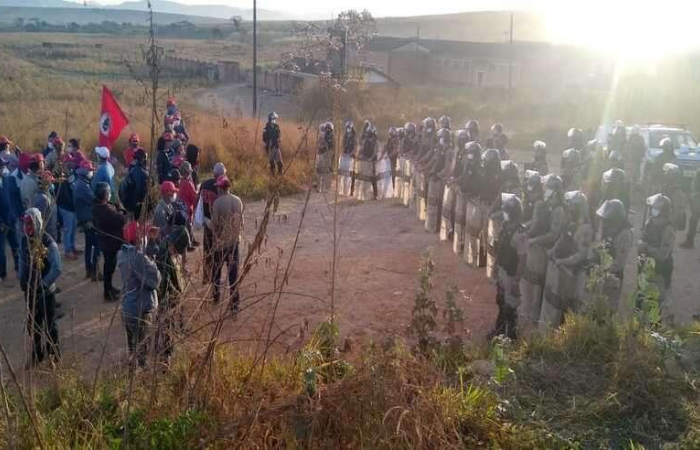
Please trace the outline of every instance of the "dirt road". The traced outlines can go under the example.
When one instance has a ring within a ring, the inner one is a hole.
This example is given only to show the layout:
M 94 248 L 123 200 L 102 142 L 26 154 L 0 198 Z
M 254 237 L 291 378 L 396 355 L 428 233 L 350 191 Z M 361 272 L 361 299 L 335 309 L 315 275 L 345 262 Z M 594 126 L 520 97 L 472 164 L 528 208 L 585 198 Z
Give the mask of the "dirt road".
M 453 283 L 469 296 L 457 300 L 465 313 L 465 333 L 482 340 L 495 319 L 495 292 L 481 271 L 474 271 L 466 267 L 448 246 L 438 242 L 437 235 L 426 233 L 412 212 L 393 201 L 363 203 L 343 200 L 339 208 L 340 241 L 335 311 L 343 337 L 352 337 L 355 342 L 370 340 L 379 341 L 392 336 L 405 336 L 410 321 L 418 270 L 422 253 L 431 248 L 435 261 L 435 299 L 440 307 L 444 306 L 444 291 Z M 300 340 L 300 329 L 310 328 L 330 315 L 330 265 L 332 258 L 332 199 L 314 193 L 305 219 L 289 281 L 280 300 L 271 336 L 279 336 L 276 352 Z M 103 345 L 107 341 L 106 366 L 122 362 L 126 353 L 124 332 L 114 305 L 103 302 L 99 284 L 85 280 L 82 262 L 66 262 L 60 284 L 63 290 L 59 297 L 66 315 L 59 323 L 65 362 L 93 368 L 99 360 Z M 282 200 L 277 216 L 269 226 L 267 244 L 255 267 L 243 287 L 243 310 L 236 322 L 227 322 L 223 341 L 241 342 L 240 348 L 253 350 L 256 339 L 267 334 L 266 327 L 275 298 L 263 294 L 271 291 L 276 276 L 280 280 L 298 227 L 303 203 L 302 196 Z M 23 362 L 25 345 L 23 316 L 24 306 L 19 287 L 0 296 L 0 337 L 16 365 Z M 201 283 L 201 255 L 197 252 L 188 256 L 191 285 L 187 298 L 187 323 L 190 330 L 217 316 L 219 309 L 201 300 L 210 296 Z M 246 238 L 250 241 L 263 208 L 261 203 L 247 205 Z M 203 340 L 208 336 L 203 333 L 197 337 Z

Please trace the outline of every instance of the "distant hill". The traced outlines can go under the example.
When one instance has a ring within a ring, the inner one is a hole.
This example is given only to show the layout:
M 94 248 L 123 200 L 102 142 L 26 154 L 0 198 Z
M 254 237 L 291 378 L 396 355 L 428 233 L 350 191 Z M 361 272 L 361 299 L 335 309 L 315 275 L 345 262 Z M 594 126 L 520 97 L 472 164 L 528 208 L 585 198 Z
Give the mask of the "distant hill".
M 59 0 L 0 0 L 0 6 L 27 7 L 68 7 L 73 8 L 83 6 L 77 3 L 67 1 Z
M 483 42 L 503 42 L 507 39 L 510 26 L 510 12 L 471 12 L 454 14 L 393 18 L 377 18 L 378 32 L 382 35 L 404 37 L 415 37 L 420 26 L 420 37 L 428 39 L 436 39 Z M 514 15 L 514 39 L 520 41 L 547 41 L 545 24 L 542 16 L 536 14 L 517 11 Z
M 245 20 L 252 20 L 253 16 L 252 9 L 233 7 L 222 5 L 188 5 L 166 0 L 152 0 L 151 3 L 154 11 L 165 13 L 181 14 L 193 16 L 212 17 L 222 19 L 229 19 L 234 16 L 240 16 Z M 136 0 L 134 1 L 129 1 L 116 5 L 107 6 L 108 9 L 147 10 L 147 0 Z M 258 20 L 286 20 L 293 18 L 288 14 L 262 9 L 258 9 Z
M 25 20 L 36 19 L 52 24 L 67 24 L 74 22 L 82 25 L 90 23 L 100 23 L 104 21 L 109 21 L 121 23 L 146 24 L 147 16 L 144 11 L 126 10 L 116 10 L 99 8 L 51 7 L 16 7 L 0 6 L 0 23 L 11 23 L 20 18 Z M 197 24 L 225 23 L 224 19 L 211 18 L 178 14 L 155 13 L 155 20 L 160 26 L 178 22 L 187 21 Z

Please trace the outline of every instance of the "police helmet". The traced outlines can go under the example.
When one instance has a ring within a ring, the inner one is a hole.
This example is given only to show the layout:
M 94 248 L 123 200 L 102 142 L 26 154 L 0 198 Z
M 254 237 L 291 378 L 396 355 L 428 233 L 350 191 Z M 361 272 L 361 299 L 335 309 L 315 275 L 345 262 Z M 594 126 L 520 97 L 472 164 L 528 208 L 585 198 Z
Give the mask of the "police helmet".
M 439 122 L 442 128 L 451 128 L 451 118 L 447 116 L 442 116 L 439 120 Z
M 531 170 L 526 170 L 525 173 L 524 179 L 527 186 L 528 191 L 534 191 L 537 189 L 541 189 L 542 185 L 542 177 L 539 172 Z
M 626 208 L 622 202 L 618 199 L 611 199 L 606 201 L 597 209 L 596 214 L 597 216 L 605 220 L 618 221 L 623 221 L 627 216 L 627 212 Z
M 269 113 L 268 117 L 268 121 L 272 122 L 273 121 L 277 120 L 279 117 L 277 113 L 273 111 L 274 112 Z
M 545 153 L 547 148 L 547 146 L 545 142 L 540 140 L 536 140 L 533 144 L 533 149 L 534 149 L 536 153 Z
M 465 148 L 466 143 L 468 142 L 469 138 L 467 131 L 465 129 L 461 129 L 457 131 L 456 135 L 458 148 L 462 149 Z
M 603 183 L 608 184 L 614 184 L 618 185 L 626 182 L 627 177 L 625 171 L 621 169 L 617 168 L 613 168 L 603 173 L 602 179 Z
M 501 195 L 502 205 L 502 211 L 509 216 L 509 221 L 519 222 L 521 219 L 522 221 L 523 209 L 522 203 L 517 195 L 505 193 Z
M 518 166 L 514 161 L 510 160 L 501 161 L 501 168 L 505 175 L 510 178 L 518 179 Z
M 663 172 L 665 176 L 670 177 L 678 177 L 681 175 L 681 171 L 678 165 L 670 163 L 666 163 L 663 167 Z
M 482 158 L 485 166 L 495 166 L 497 162 L 500 168 L 500 154 L 498 150 L 494 149 L 488 149 L 483 153 Z
M 673 143 L 670 137 L 664 137 L 659 143 L 659 147 L 664 151 L 673 151 Z
M 404 126 L 404 130 L 405 129 L 407 133 L 415 133 L 416 131 L 416 127 L 415 123 L 411 122 L 407 122 Z
M 670 199 L 666 196 L 660 193 L 647 198 L 646 204 L 653 209 L 659 209 L 662 215 L 667 217 L 671 212 L 672 207 L 672 203 Z
M 562 160 L 568 165 L 576 166 L 580 163 L 581 159 L 581 155 L 579 150 L 574 148 L 566 149 L 562 154 Z
M 466 122 L 465 127 L 466 130 L 471 133 L 476 133 L 478 134 L 480 126 L 478 120 L 474 119 L 471 119 Z
M 551 190 L 557 193 L 563 193 L 564 186 L 563 181 L 558 175 L 551 174 L 546 177 L 545 186 L 546 190 Z
M 493 135 L 497 135 L 503 133 L 503 125 L 500 123 L 496 123 L 492 125 L 491 130 L 491 131 Z
M 466 157 L 468 160 L 479 163 L 481 160 L 481 147 L 476 141 L 472 141 L 465 144 Z
M 497 135 L 494 139 L 494 143 L 497 148 L 505 147 L 506 146 L 508 142 L 508 138 L 506 134 L 501 133 Z

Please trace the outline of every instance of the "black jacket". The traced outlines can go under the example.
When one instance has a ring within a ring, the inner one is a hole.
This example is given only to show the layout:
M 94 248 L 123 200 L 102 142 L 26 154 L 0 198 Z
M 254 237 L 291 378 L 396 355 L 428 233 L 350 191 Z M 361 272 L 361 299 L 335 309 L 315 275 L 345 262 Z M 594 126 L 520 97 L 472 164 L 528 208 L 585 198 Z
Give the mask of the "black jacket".
M 110 204 L 94 204 L 93 211 L 94 224 L 97 232 L 98 245 L 102 251 L 111 252 L 117 252 L 121 247 L 123 243 L 122 234 L 127 221 L 127 217 L 116 210 L 114 206 Z

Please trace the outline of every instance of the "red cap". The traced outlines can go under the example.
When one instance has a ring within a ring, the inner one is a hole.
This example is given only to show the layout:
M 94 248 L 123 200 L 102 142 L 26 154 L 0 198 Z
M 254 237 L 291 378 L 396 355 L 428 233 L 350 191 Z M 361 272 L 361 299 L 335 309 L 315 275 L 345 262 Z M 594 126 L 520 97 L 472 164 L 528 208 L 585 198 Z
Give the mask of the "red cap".
M 165 141 L 173 141 L 174 139 L 173 134 L 169 132 L 165 132 L 162 136 Z
M 129 137 L 129 142 L 140 142 L 140 138 L 139 138 L 138 134 L 134 133 Z
M 11 142 L 8 137 L 4 136 L 0 136 L 0 144 L 11 144 Z
M 54 147 L 55 145 L 64 144 L 63 140 L 59 137 L 56 137 L 53 141 Z
M 20 170 L 24 172 L 28 171 L 29 165 L 32 160 L 32 156 L 30 154 L 26 153 L 21 153 L 18 159 L 18 163 Z
M 31 156 L 31 162 L 40 162 L 44 161 L 44 157 L 42 153 L 36 153 L 32 155 Z
M 127 223 L 123 230 L 123 237 L 126 242 L 130 244 L 135 244 L 138 238 L 141 234 L 142 229 L 140 225 L 137 221 L 131 221 Z
M 178 193 L 179 189 L 175 186 L 173 182 L 169 181 L 166 181 L 161 184 L 160 189 L 162 195 L 165 195 L 173 193 Z
M 176 101 L 175 98 L 169 98 L 167 102 L 167 106 L 169 107 L 170 106 L 176 105 Z
M 184 160 L 185 159 L 181 156 L 178 156 L 173 159 L 172 164 L 174 167 L 179 168 Z
M 79 168 L 82 169 L 89 171 L 94 171 L 94 167 L 91 161 L 87 160 L 82 160 L 79 165 Z
M 216 187 L 221 187 L 225 188 L 227 187 L 231 187 L 231 183 L 228 177 L 224 175 L 220 175 L 216 180 L 216 184 L 215 182 Z
M 40 177 L 41 181 L 45 183 L 53 183 L 54 179 L 53 175 L 50 171 L 46 170 L 42 172 L 41 171 Z

